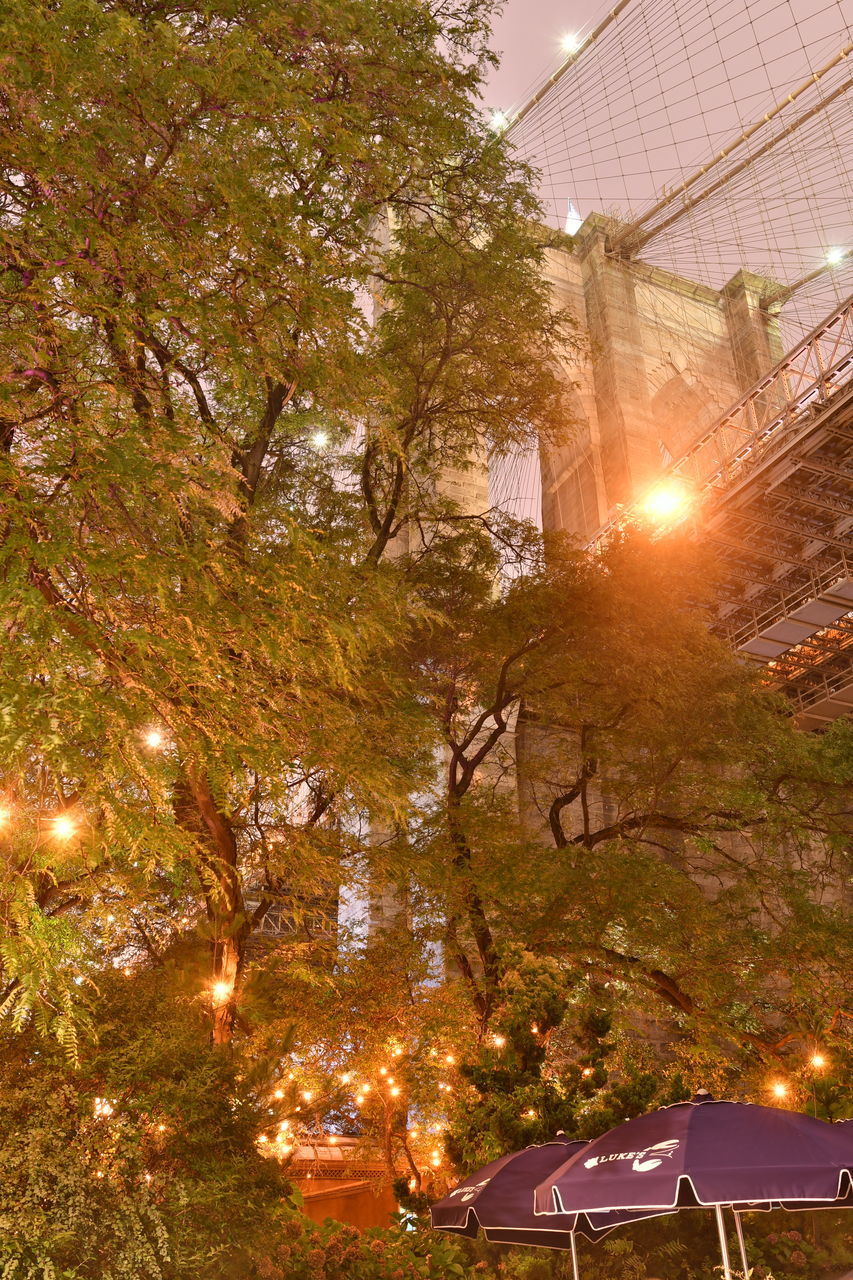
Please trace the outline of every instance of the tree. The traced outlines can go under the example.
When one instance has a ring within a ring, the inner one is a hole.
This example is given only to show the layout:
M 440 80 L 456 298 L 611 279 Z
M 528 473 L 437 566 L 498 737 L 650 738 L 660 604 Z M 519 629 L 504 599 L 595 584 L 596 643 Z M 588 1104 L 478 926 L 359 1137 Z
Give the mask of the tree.
M 468 988 L 483 1036 L 499 1023 L 508 943 L 563 960 L 566 974 L 619 984 L 646 1010 L 676 1018 L 766 1058 L 796 1039 L 831 1033 L 843 995 L 847 948 L 837 887 L 849 813 L 849 725 L 819 739 L 796 730 L 782 704 L 764 689 L 709 632 L 701 602 L 712 580 L 710 565 L 679 540 L 654 545 L 638 534 L 593 557 L 554 546 L 539 571 L 515 578 L 498 597 L 490 590 L 489 547 L 459 540 L 459 566 L 424 589 L 441 622 L 424 631 L 411 648 L 445 743 L 446 771 L 418 835 L 418 854 L 447 910 L 446 946 Z M 810 956 L 808 980 L 791 940 Z
M 2 184 L 3 302 L 2 550 L 4 767 L 11 836 L 5 990 L 23 1019 L 34 1007 L 67 1038 L 74 999 L 69 933 L 146 902 L 157 874 L 170 878 L 190 918 L 200 898 L 213 956 L 210 984 L 215 1038 L 230 1038 L 251 934 L 301 867 L 331 877 L 359 813 L 403 810 L 428 758 L 428 733 L 412 690 L 399 686 L 385 655 L 420 607 L 386 550 L 393 537 L 454 511 L 436 488 L 440 472 L 558 421 L 564 393 L 548 348 L 563 328 L 536 273 L 543 247 L 525 219 L 535 210 L 524 175 L 482 123 L 475 98 L 485 64 L 490 1 L 456 0 L 444 5 L 250 1 L 206 6 L 64 0 L 60 3 L 3 8 Z M 371 328 L 366 299 L 380 287 L 386 310 Z M 133 920 L 150 937 L 169 924 L 153 905 L 155 920 Z M 384 244 L 378 230 L 390 217 L 395 235 Z

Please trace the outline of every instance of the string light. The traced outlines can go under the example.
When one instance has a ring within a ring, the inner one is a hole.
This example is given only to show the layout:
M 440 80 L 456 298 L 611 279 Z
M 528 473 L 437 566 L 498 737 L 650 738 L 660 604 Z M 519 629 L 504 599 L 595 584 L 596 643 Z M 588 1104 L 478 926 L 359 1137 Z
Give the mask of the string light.
M 506 1043 L 506 1039 L 503 1035 L 495 1034 L 492 1038 L 492 1043 L 495 1048 L 503 1048 Z
M 262 1144 L 267 1143 L 268 1139 L 266 1134 L 260 1134 L 258 1138 L 258 1142 Z
M 345 1072 L 340 1075 L 341 1082 L 345 1084 L 349 1083 L 351 1076 L 351 1072 Z
M 780 1098 L 786 1096 L 788 1092 L 788 1088 L 786 1084 L 782 1082 L 775 1082 L 772 1086 L 772 1091 L 775 1096 Z
M 303 1091 L 301 1096 L 306 1103 L 310 1103 L 313 1097 L 313 1092 L 309 1090 Z
M 145 745 L 153 750 L 159 749 L 164 745 L 165 739 L 163 733 L 154 726 L 145 731 L 144 738 Z
M 76 831 L 76 825 L 73 819 L 67 814 L 59 814 L 53 819 L 52 826 L 52 833 L 57 839 L 64 840 L 68 840 L 72 838 Z
M 593 1074 L 593 1068 L 589 1067 L 585 1067 L 582 1071 L 582 1076 L 586 1078 Z
M 401 1093 L 400 1087 L 396 1085 L 390 1089 L 391 1096 L 397 1096 Z
M 825 1057 L 821 1053 L 817 1052 L 812 1055 L 811 1061 L 811 1065 L 816 1068 L 820 1068 L 824 1066 L 826 1061 Z
M 273 1096 L 277 1099 L 283 1099 L 284 1095 L 283 1091 L 280 1089 L 276 1089 Z

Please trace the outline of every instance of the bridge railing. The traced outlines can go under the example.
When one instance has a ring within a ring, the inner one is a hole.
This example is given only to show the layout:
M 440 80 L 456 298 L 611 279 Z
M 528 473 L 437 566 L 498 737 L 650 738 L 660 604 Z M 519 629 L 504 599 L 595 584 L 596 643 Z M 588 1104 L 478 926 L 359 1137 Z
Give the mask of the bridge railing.
M 802 419 L 829 402 L 838 391 L 853 380 L 853 301 L 851 297 L 815 329 L 705 433 L 672 467 L 672 472 L 688 479 L 696 490 L 728 489 L 745 472 L 786 446 Z
M 683 477 L 697 494 L 724 492 L 754 467 L 786 448 L 806 418 L 853 382 L 853 298 L 849 299 L 812 331 L 699 438 L 669 469 L 667 474 Z M 631 519 L 630 506 L 614 515 L 592 538 L 593 545 Z

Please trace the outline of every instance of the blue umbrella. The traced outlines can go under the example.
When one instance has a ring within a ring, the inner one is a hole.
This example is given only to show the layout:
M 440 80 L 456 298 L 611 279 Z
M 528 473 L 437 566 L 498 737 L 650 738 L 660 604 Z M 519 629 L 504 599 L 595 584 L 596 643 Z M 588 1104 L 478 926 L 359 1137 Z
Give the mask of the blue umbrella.
M 847 1196 L 853 1174 L 853 1126 L 832 1124 L 798 1113 L 743 1103 L 714 1100 L 700 1093 L 692 1102 L 676 1104 L 623 1123 L 574 1153 L 535 1189 L 535 1212 L 542 1215 L 638 1210 L 664 1212 L 691 1206 L 713 1207 L 717 1219 L 725 1280 L 732 1279 L 722 1208 L 727 1205 L 742 1210 L 781 1204 L 790 1208 L 832 1204 Z M 740 1219 L 735 1213 L 743 1264 L 747 1266 Z
M 587 1143 L 568 1140 L 564 1135 L 558 1135 L 553 1141 L 506 1155 L 472 1174 L 444 1198 L 430 1207 L 432 1226 L 437 1229 L 473 1238 L 481 1228 L 489 1241 L 571 1250 L 574 1278 L 578 1277 L 575 1233 L 580 1232 L 590 1239 L 597 1239 L 619 1225 L 653 1215 L 648 1213 L 605 1213 L 588 1217 L 584 1214 L 551 1214 L 546 1221 L 534 1213 L 533 1192 L 536 1185 L 564 1164 L 569 1156 L 587 1147 Z

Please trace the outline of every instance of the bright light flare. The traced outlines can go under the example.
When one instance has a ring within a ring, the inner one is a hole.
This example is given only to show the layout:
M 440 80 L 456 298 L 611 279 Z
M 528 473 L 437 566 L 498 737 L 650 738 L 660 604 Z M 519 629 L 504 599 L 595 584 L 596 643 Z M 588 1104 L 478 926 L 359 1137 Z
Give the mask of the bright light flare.
M 1 829 L 8 825 L 12 818 L 12 812 L 11 808 L 4 804 L 0 804 L 0 829 Z
M 825 1065 L 826 1061 L 825 1057 L 820 1053 L 815 1052 L 811 1059 L 811 1065 L 816 1068 L 821 1068 Z
M 488 127 L 492 132 L 499 133 L 504 131 L 509 123 L 508 118 L 504 112 L 496 109 L 492 114 L 490 118 Z
M 212 993 L 214 1001 L 217 1005 L 225 1005 L 230 999 L 233 992 L 233 985 L 226 981 L 221 980 L 213 983 L 212 989 Z
M 848 250 L 840 247 L 833 247 L 826 250 L 825 259 L 828 266 L 835 266 L 840 264 L 848 255 Z
M 772 1091 L 775 1097 L 780 1098 L 787 1096 L 788 1088 L 786 1084 L 782 1082 L 775 1082 L 772 1086 Z
M 560 42 L 561 49 L 567 54 L 575 53 L 579 48 L 581 44 L 581 39 L 577 33 L 567 32 L 561 37 Z
M 321 429 L 314 431 L 311 437 L 311 444 L 317 449 L 323 449 L 329 444 L 329 437 L 327 432 Z
M 151 727 L 145 731 L 143 740 L 146 746 L 152 750 L 160 750 L 165 744 L 165 737 L 161 730 L 155 727 Z
M 690 505 L 690 495 L 684 484 L 675 479 L 667 479 L 654 486 L 639 503 L 639 509 L 647 519 L 658 524 L 675 524 L 685 515 Z
M 71 839 L 76 834 L 77 826 L 73 818 L 66 814 L 59 814 L 53 819 L 52 826 L 52 833 L 55 838 L 65 841 Z

